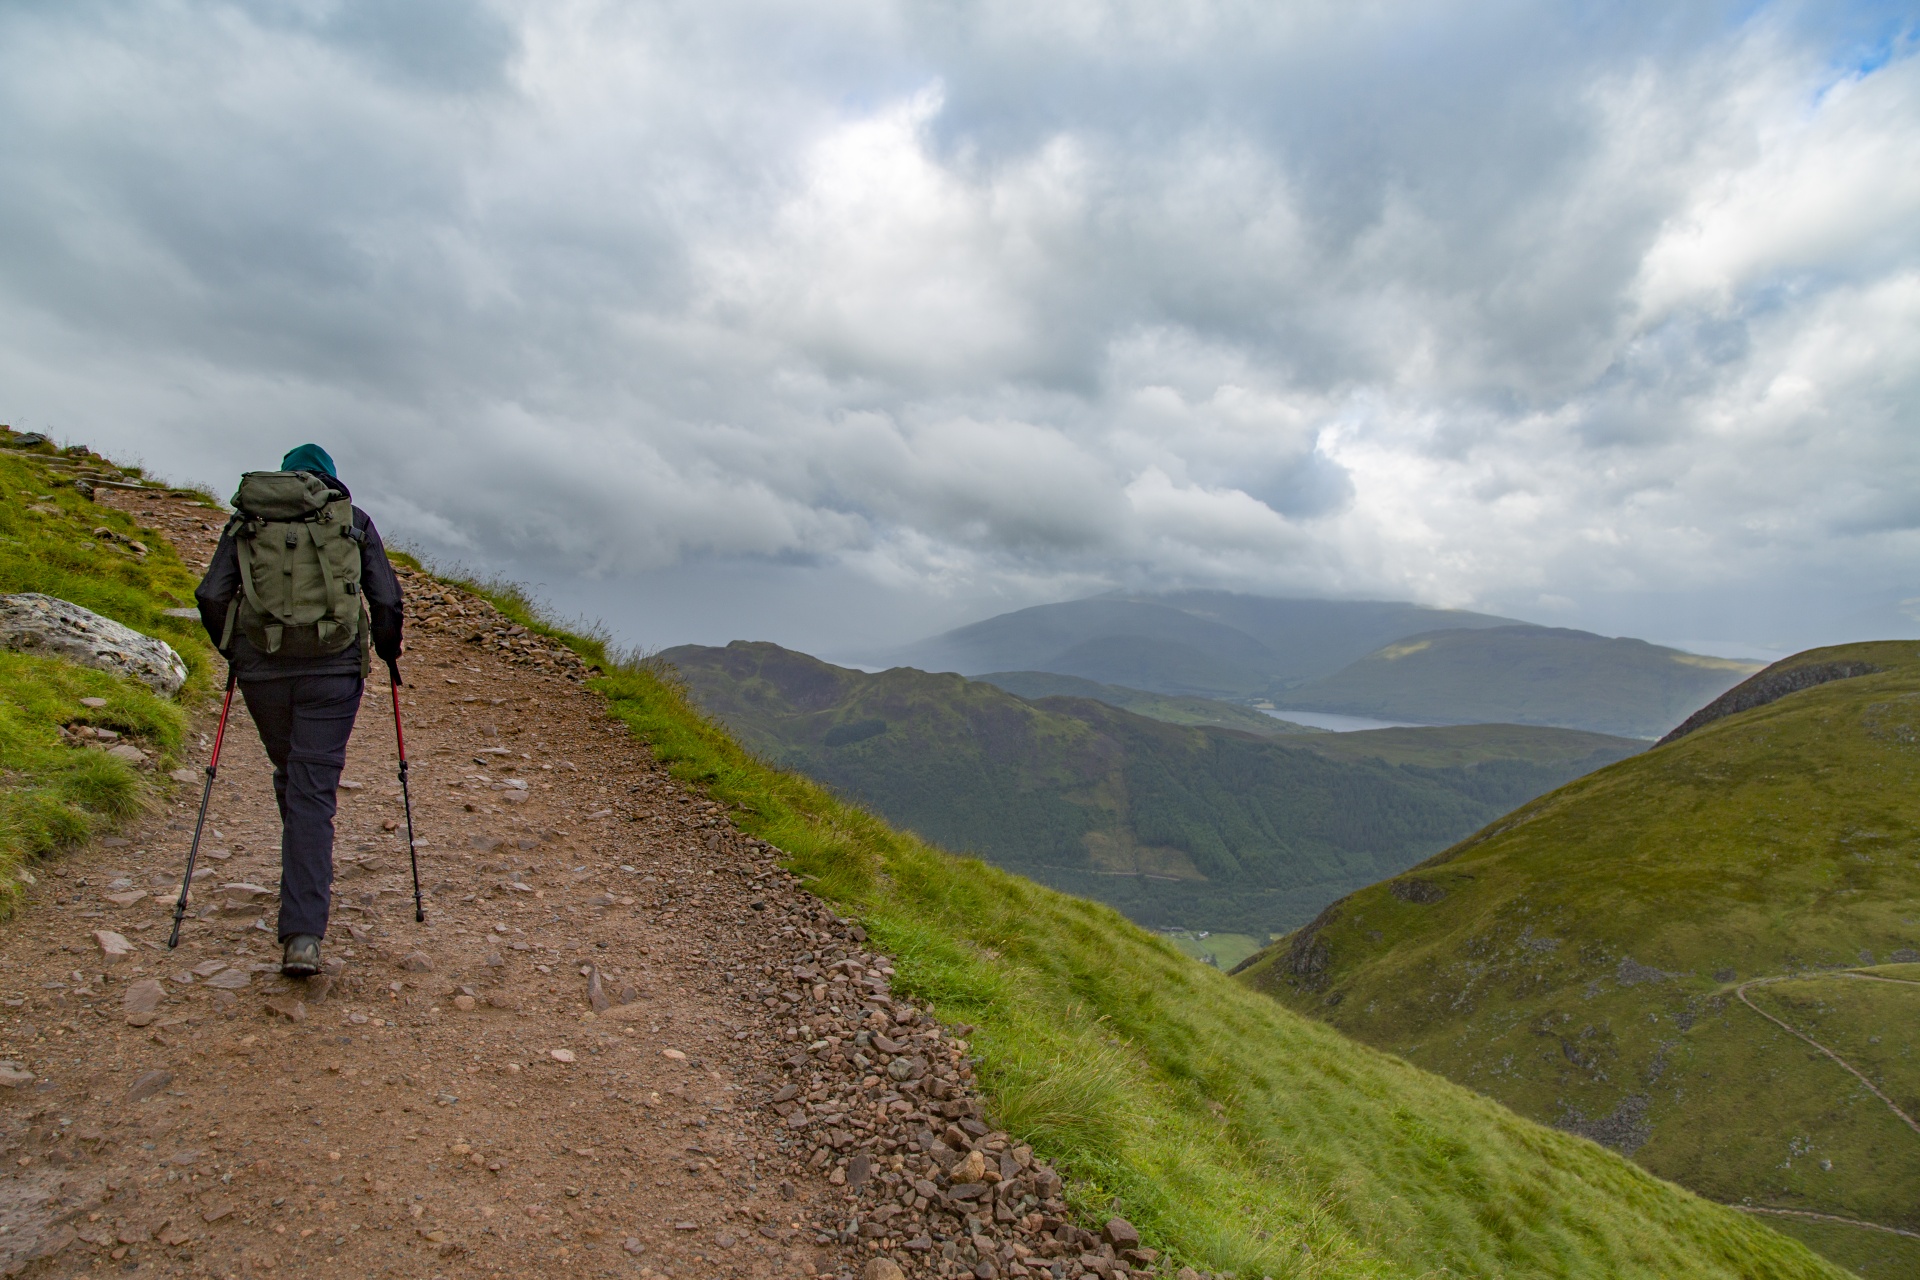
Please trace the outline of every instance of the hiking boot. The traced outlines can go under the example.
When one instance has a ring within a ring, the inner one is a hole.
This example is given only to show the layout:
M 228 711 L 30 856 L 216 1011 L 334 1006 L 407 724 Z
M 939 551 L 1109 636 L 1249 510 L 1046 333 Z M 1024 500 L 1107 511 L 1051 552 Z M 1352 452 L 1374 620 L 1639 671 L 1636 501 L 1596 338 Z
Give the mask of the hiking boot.
M 285 942 L 281 972 L 283 976 L 291 978 L 309 978 L 319 973 L 321 966 L 320 948 L 321 938 L 308 934 L 299 934 L 291 937 Z

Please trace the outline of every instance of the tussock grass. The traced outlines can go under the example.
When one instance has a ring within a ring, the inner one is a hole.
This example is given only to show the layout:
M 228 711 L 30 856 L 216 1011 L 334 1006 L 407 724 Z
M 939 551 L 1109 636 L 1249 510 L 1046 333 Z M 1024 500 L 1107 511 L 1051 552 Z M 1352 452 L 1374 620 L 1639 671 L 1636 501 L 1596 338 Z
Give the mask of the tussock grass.
M 187 726 L 181 706 L 157 697 L 141 683 L 53 659 L 0 651 L 0 915 L 11 911 L 30 875 L 27 864 L 117 825 L 143 808 L 155 777 L 97 751 L 68 744 L 59 732 L 62 725 L 85 724 L 117 730 L 156 755 L 159 769 L 170 768 Z M 190 678 L 181 696 L 188 699 L 206 688 L 213 656 L 196 621 L 166 617 L 163 610 L 188 604 L 196 580 L 165 541 L 121 514 L 87 501 L 57 472 L 24 454 L 0 451 L 0 593 L 38 592 L 66 599 L 171 643 L 188 665 Z M 143 558 L 91 532 L 103 526 L 150 548 Z M 93 710 L 79 704 L 84 697 L 105 698 L 106 706 Z
M 1768 1226 L 1690 1195 L 1588 1142 L 1526 1121 L 1486 1099 L 1345 1038 L 1192 961 L 1113 911 L 931 847 L 803 779 L 757 759 L 698 713 L 670 671 L 651 661 L 610 657 L 604 638 L 582 637 L 541 619 L 524 595 L 491 594 L 513 620 L 561 640 L 608 672 L 595 683 L 616 715 L 681 779 L 733 807 L 740 826 L 779 846 L 817 894 L 858 916 L 878 946 L 897 957 L 898 981 L 952 1022 L 976 1026 L 971 1042 L 999 1120 L 1069 1172 L 1073 1203 L 1092 1222 L 1123 1212 L 1156 1247 L 1201 1268 L 1275 1277 L 1835 1277 L 1841 1273 Z

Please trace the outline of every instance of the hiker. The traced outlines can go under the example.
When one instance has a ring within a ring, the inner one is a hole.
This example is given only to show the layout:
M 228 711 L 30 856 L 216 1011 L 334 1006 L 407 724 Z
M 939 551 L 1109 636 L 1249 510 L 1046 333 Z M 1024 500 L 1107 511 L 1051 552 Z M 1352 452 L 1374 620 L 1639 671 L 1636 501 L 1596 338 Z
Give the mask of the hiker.
M 318 974 L 329 912 L 337 790 L 348 743 L 373 655 L 393 664 L 402 652 L 402 596 L 377 531 L 337 476 L 332 458 L 317 444 L 304 444 L 285 454 L 280 471 L 247 473 L 234 499 L 235 514 L 226 527 L 195 597 L 204 627 L 229 662 L 274 769 L 273 784 L 282 824 L 279 938 L 283 946 L 282 974 L 301 978 Z

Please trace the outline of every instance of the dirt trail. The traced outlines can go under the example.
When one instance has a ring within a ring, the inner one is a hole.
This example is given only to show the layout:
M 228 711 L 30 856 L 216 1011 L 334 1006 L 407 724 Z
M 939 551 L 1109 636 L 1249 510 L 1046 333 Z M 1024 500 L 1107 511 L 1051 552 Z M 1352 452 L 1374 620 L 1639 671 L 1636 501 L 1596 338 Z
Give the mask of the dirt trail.
M 339 816 L 330 975 L 301 985 L 277 977 L 278 836 L 265 757 L 237 700 L 180 950 L 163 946 L 200 787 L 182 782 L 153 817 L 49 867 L 23 913 L 0 931 L 0 1117 L 0 1274 L 330 1275 L 847 1275 L 884 1253 L 913 1274 L 1021 1275 L 1049 1271 L 1126 1273 L 1127 1261 L 1060 1218 L 1059 1179 L 981 1121 L 961 1040 L 888 991 L 889 963 L 776 867 L 777 851 L 740 834 L 718 807 L 676 785 L 585 687 L 577 658 L 516 630 L 483 602 L 407 575 L 410 626 L 403 695 L 428 923 L 414 923 L 385 672 L 370 679 L 350 752 Z M 135 511 L 197 566 L 211 553 L 218 516 L 179 499 L 116 492 L 101 499 Z M 94 932 L 124 935 L 132 954 L 107 964 Z
M 1735 988 L 1736 997 L 1751 1010 L 1771 1023 L 1806 1043 L 1851 1074 L 1890 1111 L 1910 1129 L 1920 1135 L 1920 1125 L 1867 1077 L 1867 1075 L 1842 1056 L 1805 1033 L 1756 1005 L 1746 994 L 1749 987 L 1790 980 L 1796 975 L 1781 975 L 1745 981 Z M 1849 974 L 1849 977 L 1866 976 Z

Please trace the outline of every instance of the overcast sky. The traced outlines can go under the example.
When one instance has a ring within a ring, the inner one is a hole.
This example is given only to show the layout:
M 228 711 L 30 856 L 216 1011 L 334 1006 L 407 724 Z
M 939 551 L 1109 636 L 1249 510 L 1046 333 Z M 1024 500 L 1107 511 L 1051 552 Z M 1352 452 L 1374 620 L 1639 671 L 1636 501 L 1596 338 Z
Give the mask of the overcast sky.
M 1408 598 L 1739 652 L 1920 629 L 1920 141 L 1915 5 L 1116 0 L 532 3 L 449 0 L 13 1 L 0 6 L 0 418 L 220 488 L 307 438 L 324 443 L 388 536 L 441 559 L 529 580 L 566 612 L 602 617 L 636 644 L 760 637 L 845 656 L 1022 605 L 1120 587 L 1199 585 L 1284 594 Z

